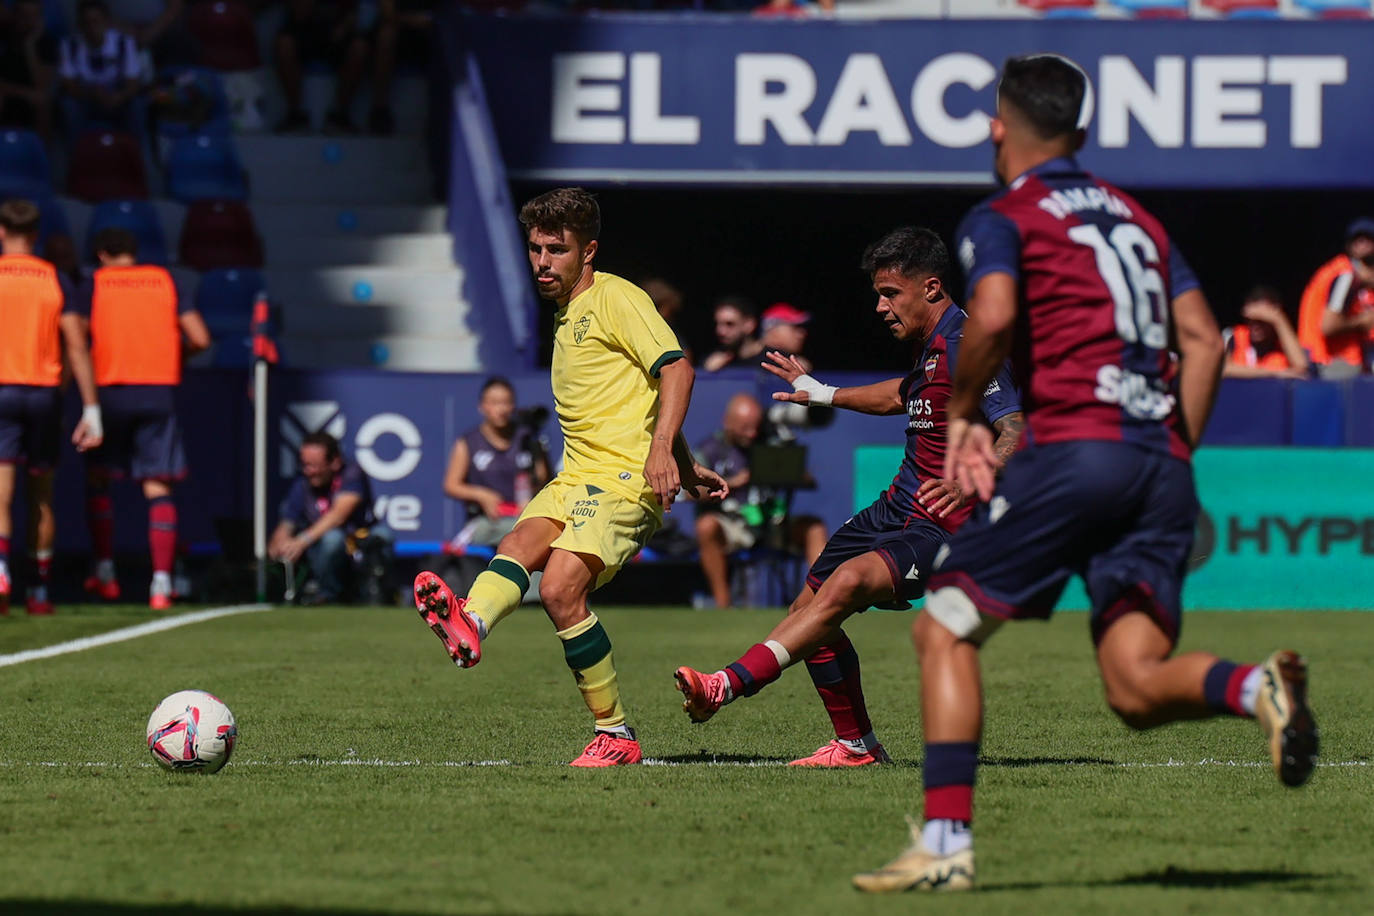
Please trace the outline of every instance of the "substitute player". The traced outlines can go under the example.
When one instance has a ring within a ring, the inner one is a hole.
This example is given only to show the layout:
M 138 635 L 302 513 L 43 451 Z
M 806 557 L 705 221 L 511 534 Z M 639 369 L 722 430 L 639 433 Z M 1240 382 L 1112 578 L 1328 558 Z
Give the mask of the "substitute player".
M 876 764 L 889 759 L 875 735 L 864 702 L 857 652 L 840 626 L 851 615 L 873 605 L 920 598 L 938 550 L 971 513 L 970 501 L 956 483 L 942 478 L 946 435 L 944 416 L 966 316 L 949 298 L 943 281 L 951 265 L 945 245 L 934 231 L 907 227 L 893 231 L 867 249 L 861 262 L 878 296 L 876 311 L 895 338 L 915 344 L 914 368 L 906 376 L 860 387 L 830 388 L 805 373 L 795 357 L 770 353 L 765 368 L 792 384 L 795 392 L 774 394 L 776 399 L 816 405 L 832 405 L 875 415 L 907 414 L 905 455 L 891 486 L 870 506 L 852 517 L 834 533 L 808 574 L 804 588 L 769 637 L 722 670 L 708 674 L 684 666 L 674 675 L 690 719 L 701 723 L 738 696 L 751 696 L 780 677 L 782 669 L 803 658 L 835 730 L 836 739 L 791 765 L 832 767 Z M 1023 420 L 1009 375 L 1004 372 L 984 391 L 979 414 L 996 431 L 999 461 L 1005 461 L 1016 448 Z
M 1070 574 L 1082 575 L 1092 602 L 1091 628 L 1108 703 L 1128 726 L 1142 730 L 1178 720 L 1227 715 L 1259 718 L 1281 781 L 1295 787 L 1309 778 L 1317 751 L 1317 731 L 1306 701 L 1306 663 L 1293 651 L 1278 651 L 1261 665 L 1239 665 L 1200 651 L 1171 657 L 1179 633 L 1181 588 L 1198 510 L 1190 459 L 1213 406 L 1223 357 L 1221 337 L 1196 279 L 1157 220 L 1120 190 L 1082 171 L 1071 156 L 1081 147 L 1090 112 L 1087 76 L 1065 57 L 1041 54 L 1009 59 L 1004 66 L 991 131 L 998 175 L 1008 186 L 969 213 L 957 234 L 971 294 L 963 351 L 948 406 L 949 440 L 945 473 L 990 501 L 954 536 L 931 581 L 929 598 L 913 629 L 922 672 L 925 818 L 905 852 L 879 871 L 854 876 L 855 886 L 867 891 L 967 889 L 973 885 L 972 799 L 982 719 L 978 649 L 1003 621 L 1049 617 Z M 1007 464 L 994 493 L 992 437 L 976 421 L 980 391 L 1012 351 L 1028 416 L 1028 445 Z
M 92 344 L 91 352 L 106 429 L 105 444 L 87 454 L 87 512 L 96 566 L 85 584 L 87 591 L 112 601 L 120 595 L 113 558 L 113 509 L 109 489 L 110 475 L 127 476 L 139 481 L 148 504 L 148 525 L 153 574 L 149 592 L 149 606 L 156 611 L 172 607 L 172 574 L 177 537 L 177 513 L 172 485 L 186 475 L 185 455 L 174 406 L 174 392 L 180 382 L 183 356 L 200 352 L 210 345 L 210 334 L 200 315 L 179 297 L 171 275 L 161 266 L 137 264 L 136 237 L 127 230 L 112 227 L 98 231 L 93 242 L 100 265 L 80 295 Z
M 591 591 L 610 580 L 661 524 L 662 514 L 682 489 L 693 498 L 723 498 L 729 490 L 718 474 L 696 465 L 680 433 L 695 376 L 672 332 L 642 290 L 614 275 L 593 271 L 600 226 L 599 205 L 586 191 L 574 188 L 553 190 L 530 201 L 519 211 L 538 294 L 557 305 L 551 381 L 565 443 L 563 469 L 525 508 L 513 530 L 501 540 L 494 558 L 463 599 L 457 599 L 434 573 L 422 572 L 415 581 L 416 606 L 460 668 L 476 665 L 490 630 L 519 604 L 532 570 L 544 570 L 539 595 L 563 645 L 565 659 L 595 721 L 595 736 L 572 766 L 599 767 L 640 762 L 641 750 L 622 708 L 608 635 L 587 604 Z
M 53 479 L 61 435 L 61 390 L 64 351 L 83 403 L 82 417 L 71 438 L 79 450 L 94 448 L 101 443 L 102 426 L 91 362 L 74 296 L 52 264 L 33 255 L 39 232 L 39 209 L 28 200 L 9 200 L 0 205 L 0 614 L 7 613 L 12 585 L 9 564 L 12 531 L 11 506 L 15 488 L 17 463 L 26 462 L 29 473 L 30 538 L 33 549 L 34 577 L 27 591 L 27 611 L 33 615 L 52 614 L 53 606 L 48 591 L 56 529 L 52 505 Z

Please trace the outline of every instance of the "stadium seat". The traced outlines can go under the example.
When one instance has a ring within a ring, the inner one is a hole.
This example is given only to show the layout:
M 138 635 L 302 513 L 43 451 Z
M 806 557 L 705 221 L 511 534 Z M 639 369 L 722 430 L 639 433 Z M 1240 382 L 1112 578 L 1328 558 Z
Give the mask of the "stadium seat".
M 145 199 L 149 196 L 140 143 L 132 134 L 109 131 L 87 131 L 78 137 L 71 150 L 66 187 L 69 194 L 85 201 L 92 202 L 114 199 Z
M 1096 0 L 1018 0 L 1018 5 L 1040 12 L 1048 16 L 1079 16 L 1090 17 L 1095 15 Z
M 170 140 L 202 134 L 227 138 L 233 133 L 228 100 L 220 75 L 213 70 L 197 67 L 174 67 L 161 70 L 159 83 L 168 91 L 178 96 L 177 101 L 189 105 L 192 95 L 203 96 L 210 102 L 202 120 L 197 124 L 182 120 L 176 120 L 160 117 L 157 122 L 157 132 L 161 137 Z
M 215 367 L 231 368 L 248 366 L 253 360 L 250 329 L 253 309 L 257 294 L 265 289 L 265 282 L 260 272 L 249 268 L 226 268 L 208 271 L 201 277 L 195 299 L 196 308 L 205 321 L 214 341 L 214 345 L 209 364 Z
M 1130 13 L 1136 18 L 1144 19 L 1185 18 L 1189 16 L 1189 0 L 1112 0 L 1112 5 Z
M 210 199 L 229 200 L 245 200 L 248 196 L 247 176 L 231 138 L 200 133 L 175 140 L 168 154 L 167 169 L 167 188 L 170 196 L 184 203 Z
M 264 261 L 262 242 L 250 211 L 243 203 L 235 201 L 197 201 L 188 208 L 179 243 L 179 259 L 181 263 L 200 271 L 222 268 L 261 267 Z
M 7 129 L 0 133 L 0 198 L 22 197 L 27 198 L 37 198 L 52 194 L 51 172 L 45 148 L 40 138 L 29 130 Z
M 1279 5 L 1279 0 L 1203 0 L 1203 6 L 1214 10 L 1230 17 L 1245 18 L 1271 18 L 1280 16 Z
M 152 204 L 146 201 L 137 200 L 133 201 L 106 201 L 97 205 L 92 212 L 85 241 L 84 250 L 87 259 L 94 263 L 96 257 L 94 239 L 99 230 L 114 227 L 128 230 L 136 237 L 138 246 L 137 258 L 140 262 L 166 266 L 169 259 L 166 240 L 157 211 Z
M 1295 0 L 1297 6 L 1310 12 L 1322 19 L 1371 19 L 1371 5 L 1370 0 Z
M 33 197 L 40 211 L 40 223 L 37 250 L 40 255 L 47 256 L 50 238 L 58 237 L 65 239 L 63 243 L 70 249 L 71 245 L 70 238 L 71 232 L 65 211 L 58 199 L 50 194 Z
M 256 70 L 262 63 L 253 13 L 247 5 L 236 0 L 197 0 L 190 5 L 186 14 L 188 28 L 200 44 L 200 60 L 203 66 L 224 71 Z

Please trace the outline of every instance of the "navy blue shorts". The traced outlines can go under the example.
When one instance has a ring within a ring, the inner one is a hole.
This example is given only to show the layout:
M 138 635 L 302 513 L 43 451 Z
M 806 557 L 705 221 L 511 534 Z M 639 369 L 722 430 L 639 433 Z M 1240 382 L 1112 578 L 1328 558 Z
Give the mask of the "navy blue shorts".
M 31 471 L 43 471 L 55 468 L 58 461 L 61 438 L 62 414 L 61 394 L 57 387 L 14 385 L 0 385 L 0 463 L 26 462 Z
M 885 562 L 892 576 L 895 596 L 903 601 L 921 598 L 938 550 L 951 537 L 943 528 L 922 519 L 913 519 L 883 497 L 844 523 L 830 538 L 808 574 L 806 583 L 815 592 L 843 562 L 869 552 L 877 553 Z
M 953 538 L 931 581 L 932 596 L 926 607 L 939 619 L 948 604 L 938 592 L 949 586 L 966 596 L 981 615 L 1002 620 L 1049 618 L 1071 574 L 1081 575 L 1092 603 L 1091 628 L 1096 642 L 1115 618 L 1135 608 L 1148 610 L 1172 641 L 1177 642 L 1181 621 L 1181 590 L 1199 509 L 1189 462 L 1122 442 L 1079 441 L 1026 448 L 1008 463 L 991 502 L 981 505 Z M 954 614 L 967 603 L 954 593 Z
M 175 480 L 186 476 L 186 463 L 181 433 L 176 419 L 171 386 L 131 385 L 101 387 L 99 394 L 105 435 L 103 445 L 88 454 L 88 466 L 138 480 Z

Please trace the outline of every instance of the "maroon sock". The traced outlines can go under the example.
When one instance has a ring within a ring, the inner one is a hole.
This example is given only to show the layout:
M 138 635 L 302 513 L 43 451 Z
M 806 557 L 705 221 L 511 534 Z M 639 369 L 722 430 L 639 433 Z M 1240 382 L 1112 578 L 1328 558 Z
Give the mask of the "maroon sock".
M 149 505 L 149 542 L 153 568 L 154 572 L 172 572 L 174 563 L 177 533 L 177 509 L 171 497 L 160 497 L 151 501 Z
M 113 558 L 113 510 L 111 496 L 106 492 L 95 492 L 87 496 L 87 515 L 93 553 L 96 560 L 107 560 Z
M 837 738 L 857 742 L 873 730 L 867 711 L 861 684 L 858 656 L 847 635 L 841 632 L 837 639 L 817 650 L 807 661 L 807 669 L 830 718 Z
M 0 561 L 8 562 L 11 545 L 11 540 L 9 536 L 0 536 Z
M 735 662 L 724 668 L 733 692 L 737 696 L 751 696 L 780 677 L 781 669 L 773 650 L 763 644 L 755 644 Z

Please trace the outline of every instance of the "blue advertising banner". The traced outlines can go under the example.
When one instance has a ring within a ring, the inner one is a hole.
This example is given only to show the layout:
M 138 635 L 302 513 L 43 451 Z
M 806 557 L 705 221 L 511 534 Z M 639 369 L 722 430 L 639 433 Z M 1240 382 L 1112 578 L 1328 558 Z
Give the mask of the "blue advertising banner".
M 623 184 L 930 186 L 992 183 L 989 125 L 999 64 L 1008 56 L 1040 49 L 1065 53 L 1083 64 L 1093 83 L 1094 114 L 1083 159 L 1088 167 L 1127 187 L 1372 187 L 1367 151 L 1374 146 L 1374 120 L 1351 113 L 1374 111 L 1374 22 L 962 20 L 778 21 L 733 17 L 611 16 L 564 18 L 468 17 L 456 26 L 481 65 L 496 131 L 511 177 L 536 181 Z

